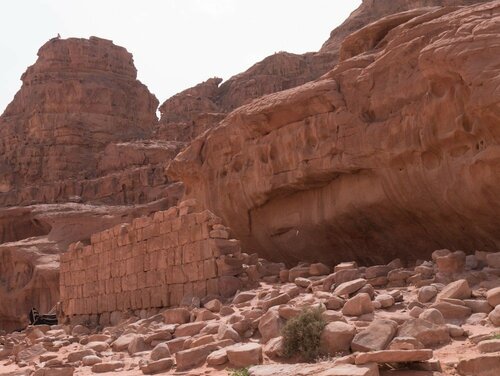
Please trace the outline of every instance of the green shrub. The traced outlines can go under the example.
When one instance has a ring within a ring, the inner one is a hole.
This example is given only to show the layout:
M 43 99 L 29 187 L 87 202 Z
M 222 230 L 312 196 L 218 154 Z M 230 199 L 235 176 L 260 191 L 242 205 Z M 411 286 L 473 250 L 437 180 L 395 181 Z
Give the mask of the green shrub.
M 237 369 L 230 370 L 230 376 L 248 376 L 250 375 L 248 370 L 247 368 L 244 368 L 235 370 Z
M 313 360 L 319 355 L 320 337 L 326 323 L 322 317 L 320 308 L 315 308 L 313 309 L 305 309 L 297 316 L 289 320 L 283 328 L 282 330 L 284 353 L 285 357 L 290 357 L 296 354 L 300 354 L 304 359 L 309 361 Z

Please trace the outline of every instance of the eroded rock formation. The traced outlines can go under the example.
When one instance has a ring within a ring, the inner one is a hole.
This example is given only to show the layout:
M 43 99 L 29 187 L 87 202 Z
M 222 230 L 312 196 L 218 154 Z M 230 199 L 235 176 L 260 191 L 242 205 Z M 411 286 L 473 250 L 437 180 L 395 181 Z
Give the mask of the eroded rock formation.
M 333 30 L 329 38 L 318 52 L 297 54 L 280 51 L 255 64 L 246 71 L 232 77 L 224 82 L 217 78 L 211 79 L 176 95 L 164 102 L 160 107 L 161 116 L 157 133 L 158 137 L 188 142 L 216 125 L 231 111 L 264 95 L 296 87 L 318 78 L 333 68 L 338 61 L 340 45 L 348 35 L 385 16 L 418 8 L 434 6 L 457 6 L 483 2 L 488 0 L 407 0 L 400 1 L 384 0 L 364 0 L 360 7 L 353 12 L 343 24 Z
M 499 220 L 500 204 L 500 147 L 498 90 L 500 73 L 498 65 L 500 24 L 500 1 L 468 7 L 438 7 L 415 10 L 389 16 L 369 25 L 346 38 L 340 49 L 341 61 L 333 70 L 319 79 L 296 88 L 265 96 L 232 112 L 220 125 L 192 143 L 170 166 L 170 174 L 186 183 L 187 197 L 194 197 L 228 222 L 246 249 L 253 249 L 268 258 L 293 261 L 306 259 L 332 262 L 352 258 L 371 263 L 399 256 L 411 259 L 421 258 L 440 247 L 495 250 L 500 246 Z
M 118 223 L 130 221 L 135 217 L 168 207 L 176 203 L 182 192 L 182 184 L 170 184 L 164 173 L 164 165 L 177 154 L 182 146 L 180 142 L 152 140 L 158 102 L 145 86 L 136 80 L 136 72 L 131 53 L 107 40 L 93 37 L 88 40 L 71 38 L 66 40 L 54 39 L 48 42 L 39 50 L 37 62 L 22 76 L 23 86 L 0 118 L 0 237 L 0 249 L 0 328 L 15 329 L 21 327 L 31 306 L 43 312 L 50 310 L 59 299 L 59 253 L 64 252 L 71 241 L 88 241 L 90 234 Z

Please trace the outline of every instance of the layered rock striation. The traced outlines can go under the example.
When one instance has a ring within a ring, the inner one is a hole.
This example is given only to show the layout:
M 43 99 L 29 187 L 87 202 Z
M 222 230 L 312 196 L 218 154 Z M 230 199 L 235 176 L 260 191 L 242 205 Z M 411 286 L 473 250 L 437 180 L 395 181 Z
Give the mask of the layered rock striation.
M 317 80 L 292 89 L 265 96 L 232 112 L 220 125 L 196 140 L 174 160 L 170 167 L 170 175 L 185 182 L 187 196 L 196 198 L 230 224 L 245 249 L 253 249 L 268 258 L 293 261 L 306 259 L 332 262 L 353 258 L 369 263 L 384 261 L 396 257 L 411 259 L 421 258 L 438 248 L 476 249 L 495 250 L 500 246 L 499 219 L 500 202 L 499 87 L 500 71 L 498 66 L 500 1 L 466 7 L 435 7 L 409 11 L 386 17 L 359 30 L 344 40 L 339 53 L 341 60 L 335 68 Z
M 38 60 L 22 76 L 23 85 L 0 118 L 0 260 L 2 266 L 0 270 L 0 329 L 16 329 L 22 326 L 31 306 L 47 313 L 59 300 L 59 254 L 65 251 L 70 243 L 78 241 L 88 242 L 91 234 L 116 224 L 174 205 L 182 193 L 182 184 L 171 184 L 164 174 L 165 164 L 177 154 L 182 146 L 180 142 L 151 139 L 157 122 L 156 111 L 159 102 L 137 78 L 131 53 L 107 40 L 92 37 L 88 39 L 52 39 L 38 51 Z
M 297 54 L 281 51 L 269 56 L 252 66 L 246 71 L 236 75 L 224 82 L 219 78 L 213 78 L 186 90 L 170 98 L 159 107 L 161 115 L 156 136 L 162 139 L 176 140 L 188 142 L 219 123 L 228 113 L 237 108 L 265 95 L 293 88 L 318 78 L 333 68 L 338 62 L 340 45 L 347 36 L 371 23 L 389 15 L 424 7 L 437 6 L 459 6 L 482 2 L 487 0 L 410 0 L 396 1 L 384 0 L 364 0 L 358 9 L 351 14 L 346 21 L 332 31 L 330 36 L 319 51 Z

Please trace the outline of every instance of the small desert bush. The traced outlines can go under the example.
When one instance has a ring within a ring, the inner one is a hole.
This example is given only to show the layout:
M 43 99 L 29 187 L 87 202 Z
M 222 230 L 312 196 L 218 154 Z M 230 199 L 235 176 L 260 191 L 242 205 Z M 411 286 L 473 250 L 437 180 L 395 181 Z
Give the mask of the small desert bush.
M 250 375 L 248 370 L 247 368 L 244 368 L 235 370 L 237 369 L 230 370 L 230 376 L 248 376 Z
M 282 330 L 284 354 L 287 358 L 297 354 L 300 354 L 305 360 L 310 361 L 314 360 L 319 355 L 320 337 L 326 323 L 322 317 L 320 308 L 316 308 L 312 309 L 305 309 L 297 316 L 289 320 L 283 328 Z

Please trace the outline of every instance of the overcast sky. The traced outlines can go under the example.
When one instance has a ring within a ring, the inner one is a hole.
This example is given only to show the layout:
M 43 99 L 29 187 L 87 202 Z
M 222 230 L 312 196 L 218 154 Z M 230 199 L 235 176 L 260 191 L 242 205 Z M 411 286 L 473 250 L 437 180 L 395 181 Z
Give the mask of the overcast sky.
M 48 40 L 60 33 L 62 38 L 97 36 L 112 40 L 133 54 L 139 78 L 161 102 L 176 93 L 214 76 L 227 79 L 277 51 L 300 53 L 318 50 L 329 35 L 330 31 L 340 24 L 360 4 L 360 0 L 137 0 L 10 0 L 1 2 L 0 43 L 0 114 L 21 86 L 20 77 L 27 67 L 35 62 L 38 49 Z

